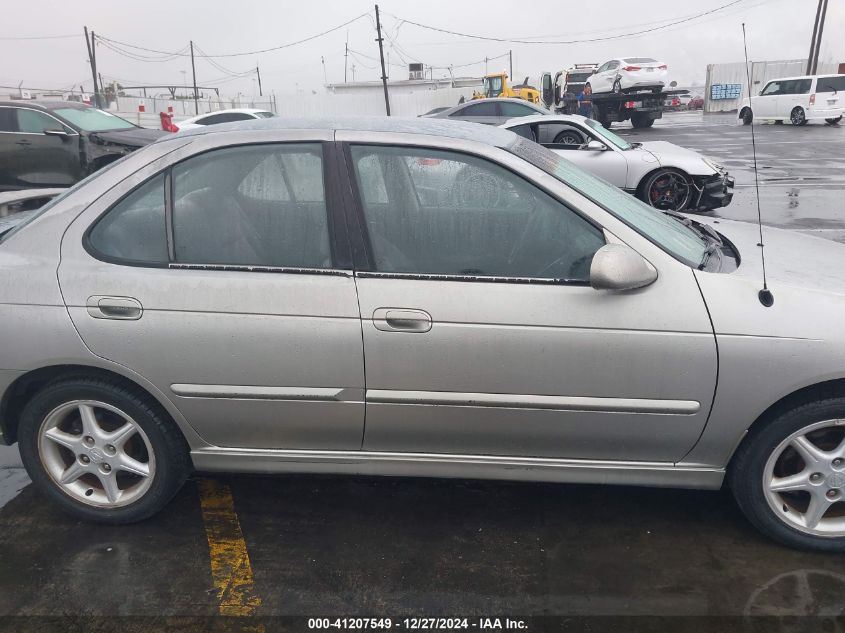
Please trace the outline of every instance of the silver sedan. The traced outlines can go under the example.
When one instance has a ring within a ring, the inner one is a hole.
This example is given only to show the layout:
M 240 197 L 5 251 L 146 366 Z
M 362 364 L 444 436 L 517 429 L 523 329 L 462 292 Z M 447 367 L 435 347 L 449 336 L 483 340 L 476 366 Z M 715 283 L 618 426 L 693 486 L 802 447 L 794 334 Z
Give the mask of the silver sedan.
M 0 236 L 0 318 L 7 334 L 0 352 L 2 440 L 18 443 L 29 475 L 45 494 L 76 517 L 113 523 L 141 520 L 162 508 L 192 471 L 303 472 L 511 479 L 717 489 L 726 479 L 743 511 L 764 533 L 792 546 L 845 551 L 845 282 L 842 244 L 766 228 L 768 287 L 763 293 L 758 227 L 725 219 L 704 223 L 653 209 L 548 150 L 505 130 L 451 121 L 371 119 L 343 121 L 267 120 L 218 126 L 166 137 L 93 175 Z

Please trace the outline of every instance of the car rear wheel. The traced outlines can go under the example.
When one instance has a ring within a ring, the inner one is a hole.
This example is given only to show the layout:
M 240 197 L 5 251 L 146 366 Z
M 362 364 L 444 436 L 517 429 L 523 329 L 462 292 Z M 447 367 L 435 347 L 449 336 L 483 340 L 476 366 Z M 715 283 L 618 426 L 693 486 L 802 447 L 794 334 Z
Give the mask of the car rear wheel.
M 666 211 L 680 211 L 686 208 L 691 201 L 693 188 L 690 177 L 682 171 L 674 169 L 660 169 L 648 176 L 641 184 L 638 191 L 638 197 L 648 204 L 655 208 Z
M 795 107 L 792 111 L 790 115 L 790 119 L 792 124 L 796 126 L 804 126 L 807 122 L 806 115 L 804 109 L 800 107 Z
M 751 108 L 745 107 L 741 112 L 740 117 L 744 125 L 750 125 L 753 120 L 753 114 Z
M 802 406 L 786 412 L 748 435 L 732 461 L 729 477 L 730 486 L 739 506 L 752 523 L 767 535 L 789 546 L 818 550 L 845 551 L 845 411 L 845 398 L 833 398 Z
M 840 117 L 833 118 L 829 118 L 825 119 L 826 123 L 830 124 L 831 125 L 836 125 L 841 121 L 843 117 L 839 116 Z
M 81 519 L 114 524 L 130 523 L 147 518 L 162 508 L 179 489 L 189 473 L 190 465 L 185 443 L 179 431 L 162 410 L 143 393 L 119 383 L 97 378 L 77 377 L 52 383 L 39 392 L 27 405 L 22 413 L 19 430 L 20 451 L 24 465 L 36 486 L 71 515 Z

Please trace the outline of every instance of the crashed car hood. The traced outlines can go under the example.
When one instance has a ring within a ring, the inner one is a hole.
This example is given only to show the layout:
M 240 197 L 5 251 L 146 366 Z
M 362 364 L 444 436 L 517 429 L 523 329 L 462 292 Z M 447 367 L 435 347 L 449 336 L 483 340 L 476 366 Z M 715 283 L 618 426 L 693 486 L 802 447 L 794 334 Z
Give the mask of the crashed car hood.
M 845 244 L 793 231 L 763 226 L 763 237 L 765 246 L 766 270 L 769 285 L 775 290 L 778 285 L 845 295 Z M 739 268 L 731 274 L 757 281 L 763 278 L 759 242 L 759 230 L 756 223 L 710 218 L 693 217 L 696 221 L 707 224 L 730 240 L 740 252 L 741 260 Z
M 162 130 L 157 130 L 141 128 L 129 128 L 131 129 L 97 132 L 89 134 L 91 138 L 99 139 L 105 142 L 135 147 L 142 147 L 169 133 Z
M 697 175 L 711 174 L 715 171 L 705 163 L 701 154 L 665 141 L 642 142 L 638 149 L 648 151 L 662 166 L 677 167 L 683 169 L 689 173 Z

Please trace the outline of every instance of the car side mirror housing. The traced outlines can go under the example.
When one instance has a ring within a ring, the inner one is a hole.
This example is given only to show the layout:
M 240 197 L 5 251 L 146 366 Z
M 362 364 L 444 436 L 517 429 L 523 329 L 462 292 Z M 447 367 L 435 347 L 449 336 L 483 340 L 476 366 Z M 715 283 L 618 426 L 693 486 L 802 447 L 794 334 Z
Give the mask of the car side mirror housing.
M 605 144 L 600 141 L 593 139 L 595 140 L 591 140 L 586 144 L 585 149 L 592 151 L 604 151 L 608 148 Z
M 657 270 L 646 260 L 642 256 L 627 245 L 612 243 L 604 246 L 597 251 L 593 258 L 590 271 L 590 285 L 597 290 L 613 290 L 620 291 L 631 290 L 648 286 L 658 278 Z
M 54 129 L 43 130 L 43 134 L 50 136 L 55 136 L 60 138 L 64 141 L 68 139 L 69 135 L 64 130 Z

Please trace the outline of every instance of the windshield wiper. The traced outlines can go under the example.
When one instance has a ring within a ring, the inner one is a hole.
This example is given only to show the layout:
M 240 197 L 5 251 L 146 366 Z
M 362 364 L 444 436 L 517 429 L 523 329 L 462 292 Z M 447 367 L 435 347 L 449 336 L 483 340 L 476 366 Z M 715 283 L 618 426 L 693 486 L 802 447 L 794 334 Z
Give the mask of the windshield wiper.
M 707 245 L 703 254 L 699 269 L 703 270 L 712 256 L 717 253 L 721 260 L 721 254 L 724 244 L 722 238 L 713 228 L 708 225 L 691 220 L 676 212 L 670 211 L 665 211 L 666 214 L 680 222 L 695 232 Z

